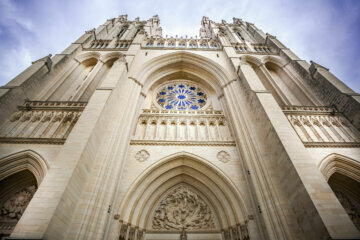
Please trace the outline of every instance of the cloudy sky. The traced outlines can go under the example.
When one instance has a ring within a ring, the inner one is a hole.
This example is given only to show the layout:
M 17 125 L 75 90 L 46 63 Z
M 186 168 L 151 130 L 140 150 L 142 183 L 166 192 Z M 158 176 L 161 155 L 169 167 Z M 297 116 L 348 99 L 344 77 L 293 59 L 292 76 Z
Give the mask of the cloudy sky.
M 0 0 L 0 49 L 2 56 L 0 60 L 0 86 L 5 84 L 31 64 L 31 62 L 51 53 L 59 53 L 86 31 L 102 24 L 108 19 L 124 14 L 128 14 L 128 20 L 139 16 L 141 20 L 145 20 L 156 14 L 160 17 L 164 35 L 182 35 L 197 36 L 202 16 L 206 16 L 215 21 L 225 20 L 232 23 L 232 17 L 239 17 L 246 21 L 251 22 L 264 31 L 274 35 L 301 58 L 308 61 L 312 60 L 326 67 L 354 90 L 360 93 L 360 0 L 354 0 L 272 0 L 180 0 L 176 1 L 140 0 L 57 0 Z

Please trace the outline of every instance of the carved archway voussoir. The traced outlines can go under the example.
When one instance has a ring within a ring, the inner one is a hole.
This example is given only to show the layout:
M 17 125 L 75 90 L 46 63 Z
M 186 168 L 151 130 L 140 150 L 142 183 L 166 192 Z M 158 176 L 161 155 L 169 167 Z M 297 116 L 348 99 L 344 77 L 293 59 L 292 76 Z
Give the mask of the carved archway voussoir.
M 227 214 L 231 224 L 236 223 L 243 222 L 248 215 L 245 204 L 238 191 L 229 178 L 211 163 L 205 160 L 191 154 L 182 152 L 167 157 L 151 166 L 141 174 L 127 192 L 123 200 L 120 205 L 119 212 L 120 218 L 125 221 L 129 221 L 133 224 L 139 224 L 140 219 L 135 220 L 143 210 L 146 205 L 146 202 L 151 196 L 162 184 L 170 179 L 175 178 L 180 182 L 184 182 L 186 179 L 193 178 L 189 183 L 196 182 L 206 186 L 213 195 L 217 198 L 220 203 L 218 209 L 227 209 Z M 147 209 L 151 208 L 147 204 Z M 157 196 L 162 193 L 160 191 Z M 230 212 L 234 214 L 232 217 Z
M 333 153 L 324 158 L 323 160 L 319 162 L 318 166 L 323 175 L 327 182 L 331 176 L 335 173 L 340 173 L 353 179 L 359 182 L 360 182 L 360 162 L 348 157 L 338 154 Z
M 212 204 L 221 207 L 217 207 L 226 213 L 227 217 L 227 222 L 235 221 L 235 217 L 230 215 L 235 211 L 230 207 L 231 203 L 220 193 L 220 188 L 216 191 L 207 185 L 208 182 L 205 182 L 193 177 L 194 176 L 182 172 L 181 168 L 174 171 L 170 172 L 163 178 L 158 178 L 145 189 L 149 190 L 144 194 L 140 194 L 136 202 L 132 205 L 135 210 L 132 210 L 129 218 L 130 222 L 134 217 L 138 219 L 137 224 L 143 217 L 144 213 L 144 209 L 151 209 L 150 205 L 154 204 L 152 200 L 158 196 L 163 194 L 163 192 L 170 188 L 174 185 L 184 182 L 189 184 L 198 188 L 202 187 L 204 193 L 219 204 Z M 192 172 L 196 174 L 199 174 L 199 172 Z M 209 181 L 208 179 L 205 180 Z
M 151 59 L 146 62 L 140 67 L 140 71 L 135 71 L 130 73 L 130 77 L 132 74 L 137 79 L 143 84 L 146 85 L 145 83 L 150 75 L 160 69 L 168 65 L 175 63 L 182 63 L 186 62 L 209 73 L 219 82 L 215 83 L 221 86 L 221 85 L 227 82 L 228 79 L 232 79 L 236 77 L 233 73 L 227 72 L 223 67 L 211 60 L 200 55 L 183 51 L 177 51 L 179 52 L 168 53 Z
M 37 181 L 38 186 L 45 176 L 49 168 L 48 163 L 37 153 L 31 150 L 24 150 L 26 151 L 17 152 L 0 159 L 0 180 L 1 180 L 13 174 L 24 170 L 28 170 L 33 173 Z

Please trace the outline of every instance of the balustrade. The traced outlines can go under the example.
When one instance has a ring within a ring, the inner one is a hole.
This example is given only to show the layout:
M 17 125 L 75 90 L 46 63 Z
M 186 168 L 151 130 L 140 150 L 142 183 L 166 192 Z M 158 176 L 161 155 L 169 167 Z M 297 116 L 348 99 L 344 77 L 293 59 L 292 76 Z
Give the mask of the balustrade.
M 306 147 L 360 147 L 360 133 L 343 115 L 331 107 L 307 107 L 287 106 L 282 108 L 292 126 Z
M 23 106 L 19 106 L 18 111 L 13 114 L 0 128 L 0 142 L 25 143 L 36 143 L 59 144 L 63 144 L 80 116 L 86 105 L 84 102 L 65 102 L 45 101 L 47 102 L 39 101 L 28 101 Z
M 234 141 L 226 122 L 225 118 L 220 111 L 186 111 L 148 110 L 144 110 L 140 116 L 138 122 L 133 138 L 133 143 L 146 142 L 154 144 L 162 144 L 165 142 L 169 142 L 181 144 L 227 144 L 234 145 Z

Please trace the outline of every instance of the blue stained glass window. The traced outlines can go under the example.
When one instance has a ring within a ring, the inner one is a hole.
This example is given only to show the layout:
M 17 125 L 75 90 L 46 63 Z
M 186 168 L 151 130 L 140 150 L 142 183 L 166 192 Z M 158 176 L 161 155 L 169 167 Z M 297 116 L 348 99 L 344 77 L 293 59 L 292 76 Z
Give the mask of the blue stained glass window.
M 178 98 L 180 99 L 184 99 L 187 98 L 183 95 L 178 95 Z
M 177 81 L 164 85 L 158 92 L 156 98 L 159 105 L 165 109 L 184 110 L 188 109 L 197 110 L 202 108 L 206 105 L 207 101 L 207 97 L 205 93 L 201 88 L 190 83 L 186 81 L 182 82 Z

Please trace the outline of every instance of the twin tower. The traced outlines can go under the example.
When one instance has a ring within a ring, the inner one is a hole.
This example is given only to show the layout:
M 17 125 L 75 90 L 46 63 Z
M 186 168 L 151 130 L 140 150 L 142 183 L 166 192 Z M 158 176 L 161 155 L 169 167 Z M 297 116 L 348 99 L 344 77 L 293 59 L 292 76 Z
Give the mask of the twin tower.
M 203 16 L 199 37 L 163 37 L 158 15 L 144 22 L 138 19 L 131 21 L 124 15 L 108 20 L 96 29 L 88 31 L 60 54 L 39 59 L 0 90 L 0 235 L 6 239 L 28 239 L 67 240 L 71 239 L 148 240 L 194 239 L 201 240 L 282 240 L 360 239 L 360 97 L 321 65 L 300 59 L 274 36 L 264 33 L 253 24 L 234 17 L 232 24 L 225 21 L 217 23 Z

